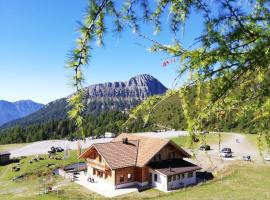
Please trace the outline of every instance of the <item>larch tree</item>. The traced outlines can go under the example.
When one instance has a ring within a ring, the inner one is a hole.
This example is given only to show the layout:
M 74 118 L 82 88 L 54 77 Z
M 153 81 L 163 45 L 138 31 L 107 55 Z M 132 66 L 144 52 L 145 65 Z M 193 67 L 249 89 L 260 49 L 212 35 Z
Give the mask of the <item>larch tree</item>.
M 198 130 L 202 130 L 202 121 L 207 119 L 211 113 L 216 113 L 218 118 L 226 114 L 226 111 L 236 109 L 239 115 L 243 115 L 248 110 L 254 111 L 253 123 L 259 120 L 258 131 L 260 136 L 264 135 L 269 144 L 270 137 L 266 127 L 269 122 L 270 108 L 270 99 L 264 95 L 269 86 L 268 82 L 270 58 L 270 2 L 265 0 L 159 0 L 155 1 L 141 0 L 89 0 L 89 4 L 80 28 L 80 35 L 76 42 L 76 46 L 71 52 L 67 67 L 74 71 L 73 83 L 76 93 L 70 98 L 69 102 L 72 108 L 68 115 L 76 122 L 79 131 L 84 135 L 83 129 L 84 125 L 83 114 L 84 106 L 83 101 L 83 69 L 88 64 L 94 41 L 100 46 L 104 45 L 103 38 L 109 27 L 105 22 L 106 17 L 113 20 L 113 31 L 119 33 L 125 28 L 129 29 L 134 33 L 152 42 L 152 46 L 148 49 L 152 52 L 164 52 L 173 57 L 179 58 L 179 78 L 186 77 L 186 84 L 177 91 L 171 91 L 162 98 L 149 100 L 132 113 L 133 118 L 140 109 L 151 111 L 153 105 L 165 100 L 169 96 L 177 92 L 181 98 L 184 113 L 191 136 Z M 203 16 L 203 23 L 204 29 L 200 37 L 195 40 L 196 47 L 189 49 L 184 48 L 177 37 L 194 9 Z M 165 27 L 169 27 L 172 33 L 172 44 L 163 44 L 150 38 L 142 33 L 143 27 L 146 23 L 154 25 L 156 34 L 162 31 Z M 190 88 L 196 88 L 197 95 L 194 103 L 186 101 L 186 95 Z M 196 113 L 190 112 L 190 106 L 196 107 Z M 162 20 L 164 15 L 167 15 L 168 22 Z M 145 120 L 149 119 L 146 115 Z

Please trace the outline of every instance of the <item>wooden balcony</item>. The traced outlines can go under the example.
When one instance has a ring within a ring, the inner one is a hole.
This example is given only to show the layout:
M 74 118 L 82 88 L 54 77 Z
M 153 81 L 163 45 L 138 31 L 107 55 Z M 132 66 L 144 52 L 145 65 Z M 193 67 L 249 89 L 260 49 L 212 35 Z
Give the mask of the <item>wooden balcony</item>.
M 94 168 L 104 171 L 110 170 L 110 168 L 105 164 L 107 163 L 101 163 L 94 159 L 87 159 L 87 161 L 88 165 Z

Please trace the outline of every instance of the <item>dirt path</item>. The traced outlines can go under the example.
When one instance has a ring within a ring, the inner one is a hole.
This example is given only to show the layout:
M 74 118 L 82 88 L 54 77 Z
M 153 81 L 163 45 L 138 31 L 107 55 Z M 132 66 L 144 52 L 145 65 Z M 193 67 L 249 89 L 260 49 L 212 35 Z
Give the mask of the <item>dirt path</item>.
M 249 141 L 245 135 L 244 134 L 232 133 L 225 133 L 229 135 L 225 139 L 221 141 L 220 149 L 227 147 L 231 148 L 233 152 L 233 157 L 231 158 L 221 158 L 219 155 L 219 145 L 217 144 L 212 144 L 211 146 L 211 150 L 207 152 L 202 151 L 198 150 L 198 149 L 194 151 L 197 159 L 195 162 L 199 165 L 205 170 L 213 171 L 217 171 L 221 170 L 229 165 L 243 160 L 243 156 L 248 155 L 250 155 L 253 161 L 253 162 L 260 163 L 262 162 L 262 158 L 260 156 L 259 151 L 255 145 Z M 238 139 L 239 143 L 235 141 Z
M 250 155 L 254 160 L 255 161 L 259 161 L 260 156 L 258 148 L 252 143 L 250 142 L 244 134 L 230 133 L 231 135 L 231 137 L 227 140 L 224 141 L 224 147 L 228 146 L 229 147 L 232 149 L 234 157 L 234 159 L 243 159 L 241 158 L 245 155 Z M 236 142 L 237 138 L 239 142 L 239 143 Z

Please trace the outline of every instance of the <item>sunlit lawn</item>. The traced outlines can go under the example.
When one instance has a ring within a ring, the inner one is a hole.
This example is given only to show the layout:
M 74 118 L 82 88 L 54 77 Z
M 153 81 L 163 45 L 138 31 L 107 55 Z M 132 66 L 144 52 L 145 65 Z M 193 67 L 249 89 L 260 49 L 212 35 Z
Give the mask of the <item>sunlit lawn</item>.
M 254 164 L 246 164 L 242 166 L 241 165 L 233 166 L 225 171 L 221 173 L 212 181 L 177 191 L 168 193 L 164 193 L 153 189 L 145 191 L 145 192 L 129 194 L 121 197 L 121 199 L 155 199 L 188 200 L 270 200 L 270 179 L 265 177 L 269 177 L 270 171 L 270 166 L 262 165 L 263 166 L 258 166 Z
M 267 143 L 265 139 L 264 138 L 263 136 L 260 141 L 258 138 L 258 135 L 256 134 L 245 134 L 246 138 L 248 139 L 250 143 L 257 147 L 259 147 L 260 146 L 261 150 L 265 150 L 270 147 L 268 144 L 267 146 Z M 260 142 L 260 145 L 259 144 Z
M 0 199 L 17 200 L 34 200 L 38 199 L 42 200 L 75 199 L 104 199 L 103 197 L 86 189 L 81 186 L 71 182 L 68 182 L 61 177 L 57 176 L 52 176 L 52 169 L 80 161 L 77 159 L 77 151 L 71 151 L 71 156 L 65 160 L 59 160 L 49 159 L 46 156 L 40 156 L 48 159 L 34 162 L 30 165 L 29 161 L 35 156 L 29 156 L 21 160 L 20 168 L 21 168 L 19 172 L 12 171 L 12 166 L 20 165 L 15 163 L 4 166 L 0 166 Z M 147 190 L 143 192 L 137 192 L 114 198 L 123 200 L 130 199 L 158 199 L 209 200 L 262 200 L 270 199 L 270 191 L 269 187 L 270 183 L 270 178 L 268 178 L 270 173 L 270 165 L 259 165 L 247 163 L 242 163 L 233 166 L 220 173 L 212 181 L 192 187 L 168 193 L 164 193 L 154 189 Z M 187 148 L 189 137 L 178 137 L 172 139 L 178 144 Z M 59 185 L 58 190 L 47 194 L 41 194 L 48 185 Z M 206 138 L 207 144 L 213 144 L 218 142 L 218 137 L 214 134 L 209 134 Z M 29 175 L 20 182 L 15 182 L 11 180 L 14 177 L 25 173 Z M 228 139 L 228 135 L 222 133 L 222 139 Z M 49 167 L 45 167 L 48 163 L 52 163 L 56 165 Z M 63 157 L 63 153 L 59 153 L 56 157 Z M 252 141 L 254 136 L 248 136 Z M 195 144 L 199 146 L 200 142 Z
M 170 139 L 177 144 L 182 147 L 189 148 L 190 148 L 190 144 L 191 138 L 188 136 L 181 136 L 179 137 L 175 137 Z M 219 140 L 219 137 L 217 133 L 210 133 L 205 136 L 206 145 L 207 144 L 211 146 L 211 144 L 218 144 Z M 199 136 L 199 141 L 197 142 L 193 142 L 193 147 L 198 148 L 201 144 L 202 146 L 204 139 L 203 141 L 203 136 Z M 221 140 L 227 140 L 230 136 L 230 135 L 225 133 L 221 133 Z
M 45 160 L 33 161 L 33 164 L 29 163 L 30 160 L 36 156 L 29 156 L 25 158 L 21 159 L 20 163 L 13 163 L 4 166 L 0 166 L 0 199 L 21 199 L 19 198 L 25 199 L 27 196 L 27 199 L 37 199 L 37 194 L 48 185 L 51 185 L 59 181 L 61 181 L 61 177 L 52 176 L 53 169 L 67 165 L 73 163 L 78 162 L 77 151 L 70 151 L 70 157 L 64 160 L 49 159 L 47 155 L 41 155 L 40 157 L 46 158 Z M 24 174 L 28 175 L 21 181 L 12 181 L 12 178 L 19 176 Z M 13 171 L 12 168 L 14 166 L 20 167 L 20 170 L 17 172 Z M 63 158 L 63 153 L 58 153 L 55 157 Z M 47 168 L 47 164 L 55 164 L 53 165 Z

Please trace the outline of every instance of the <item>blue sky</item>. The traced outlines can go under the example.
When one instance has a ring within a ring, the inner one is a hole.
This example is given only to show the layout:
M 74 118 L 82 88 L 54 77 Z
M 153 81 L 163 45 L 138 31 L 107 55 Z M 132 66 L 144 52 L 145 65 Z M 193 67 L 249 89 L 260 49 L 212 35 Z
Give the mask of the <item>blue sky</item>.
M 64 97 L 72 93 L 73 89 L 68 85 L 71 74 L 68 70 L 64 68 L 68 53 L 72 48 L 77 35 L 78 22 L 82 19 L 83 13 L 87 5 L 87 0 L 0 0 L 0 68 L 1 72 L 0 85 L 0 99 L 4 100 L 13 101 L 24 99 L 29 99 L 43 103 L 47 103 L 58 98 Z M 167 87 L 172 87 L 173 81 L 176 76 L 177 64 L 170 65 L 166 68 L 162 67 L 162 60 L 168 56 L 161 54 L 156 54 L 148 52 L 144 46 L 150 43 L 126 30 L 119 36 L 115 36 L 108 33 L 105 39 L 105 47 L 101 48 L 95 47 L 90 60 L 90 65 L 85 69 L 86 79 L 85 86 L 92 84 L 113 81 L 125 81 L 133 76 L 146 73 L 152 75 L 158 79 Z M 182 44 L 187 47 L 193 43 L 193 39 L 199 35 L 202 29 L 202 19 L 198 14 L 193 14 L 186 24 L 184 34 L 179 33 Z M 157 36 L 152 35 L 153 28 L 150 25 L 142 27 L 141 31 L 160 42 L 170 44 L 170 32 L 166 30 Z M 166 15 L 163 22 L 166 24 Z

